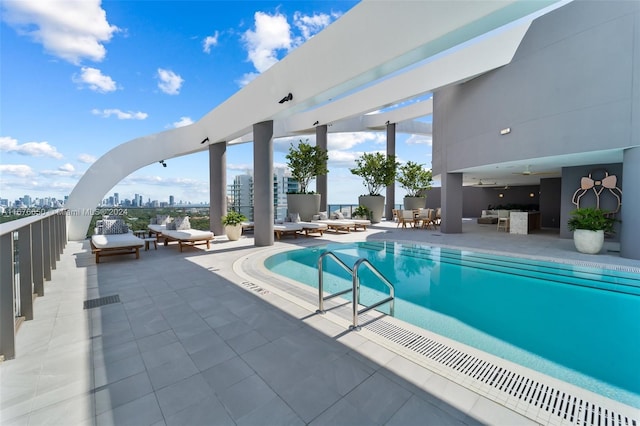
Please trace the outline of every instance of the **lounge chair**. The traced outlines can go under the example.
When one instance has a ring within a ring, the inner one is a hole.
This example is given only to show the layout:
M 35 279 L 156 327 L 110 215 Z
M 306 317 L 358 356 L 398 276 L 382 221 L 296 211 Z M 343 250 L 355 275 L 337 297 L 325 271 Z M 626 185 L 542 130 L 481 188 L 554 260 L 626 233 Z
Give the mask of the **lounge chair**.
M 97 234 L 91 236 L 91 245 L 92 251 L 95 255 L 95 259 L 96 263 L 100 263 L 100 257 L 118 255 L 135 254 L 136 259 L 139 259 L 139 249 L 145 245 L 144 240 L 137 237 L 131 233 L 123 233 L 121 234 L 111 234 L 107 235 Z
M 277 239 L 280 240 L 283 235 L 293 235 L 296 239 L 299 231 L 303 231 L 303 227 L 301 224 L 292 222 L 287 222 L 280 224 L 274 224 L 274 232 Z
M 304 228 L 302 229 L 307 237 L 309 234 L 314 233 L 319 233 L 321 237 L 322 236 L 324 232 L 329 227 L 325 224 L 320 222 L 304 222 L 300 221 L 302 222 L 296 222 L 299 224 Z
M 148 227 L 150 234 L 155 234 L 159 242 L 164 240 L 164 246 L 168 246 L 168 242 L 177 242 L 181 253 L 184 246 L 206 245 L 208 250 L 210 247 L 210 242 L 214 236 L 213 232 L 198 230 L 190 228 L 188 217 L 176 218 L 172 221 L 169 217 L 161 216 L 167 220 L 156 220 L 156 223 L 149 224 Z M 172 229 L 171 223 L 176 224 L 176 229 Z M 157 219 L 161 217 L 160 215 Z

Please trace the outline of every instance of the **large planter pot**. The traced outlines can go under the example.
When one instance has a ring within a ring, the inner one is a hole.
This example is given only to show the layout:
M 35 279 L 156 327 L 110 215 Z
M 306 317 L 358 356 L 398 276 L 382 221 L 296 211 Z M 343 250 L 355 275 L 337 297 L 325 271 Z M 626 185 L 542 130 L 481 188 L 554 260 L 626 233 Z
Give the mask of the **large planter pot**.
M 225 234 L 226 234 L 228 239 L 232 241 L 235 241 L 240 239 L 242 232 L 242 227 L 241 223 L 236 225 L 226 225 L 224 226 Z
M 287 194 L 287 207 L 289 214 L 294 213 L 299 213 L 301 221 L 311 221 L 313 215 L 318 214 L 320 210 L 320 204 L 321 198 L 320 194 Z
M 426 197 L 404 197 L 404 209 L 407 210 L 412 210 L 421 208 L 425 208 L 426 202 Z
M 379 223 L 383 217 L 384 211 L 385 196 L 379 196 L 363 195 L 359 197 L 359 204 L 367 208 L 371 211 L 371 217 L 370 219 L 372 223 Z
M 589 254 L 598 254 L 601 250 L 603 246 L 604 242 L 604 230 L 593 231 L 589 230 L 576 229 L 574 232 L 574 243 L 577 250 L 582 253 Z

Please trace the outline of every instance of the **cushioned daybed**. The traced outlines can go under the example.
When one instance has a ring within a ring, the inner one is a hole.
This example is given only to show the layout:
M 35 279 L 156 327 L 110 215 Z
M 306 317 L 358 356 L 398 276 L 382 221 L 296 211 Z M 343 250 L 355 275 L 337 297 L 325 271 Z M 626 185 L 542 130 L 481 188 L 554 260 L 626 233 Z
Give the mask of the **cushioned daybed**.
M 100 257 L 106 256 L 130 254 L 135 254 L 137 260 L 139 257 L 139 249 L 144 246 L 144 241 L 130 233 L 121 233 L 123 234 L 95 235 L 91 236 L 91 245 L 92 251 L 95 255 L 96 264 L 100 262 Z
M 292 222 L 288 222 L 280 224 L 274 224 L 274 232 L 277 239 L 280 240 L 283 235 L 294 235 L 294 238 L 297 238 L 298 232 L 303 230 L 303 226 L 301 224 Z
M 172 219 L 171 217 L 158 215 L 154 221 L 155 222 L 148 225 L 149 232 L 156 235 L 159 241 L 163 240 L 166 247 L 170 241 L 178 242 L 181 253 L 184 246 L 193 246 L 206 244 L 208 250 L 210 247 L 210 242 L 214 236 L 213 232 L 191 229 L 188 217 L 183 217 Z

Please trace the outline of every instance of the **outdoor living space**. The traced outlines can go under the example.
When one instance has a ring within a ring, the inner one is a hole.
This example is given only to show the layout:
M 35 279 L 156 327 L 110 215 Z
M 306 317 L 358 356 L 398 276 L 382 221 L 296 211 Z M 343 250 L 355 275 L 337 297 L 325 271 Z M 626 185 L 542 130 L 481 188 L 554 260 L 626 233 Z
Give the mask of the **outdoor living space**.
M 570 240 L 559 239 L 555 233 L 519 235 L 491 232 L 471 220 L 464 222 L 462 235 L 396 228 L 395 222 L 383 222 L 358 233 L 283 240 L 270 247 L 255 247 L 252 235 L 233 242 L 217 236 L 209 249 L 189 247 L 182 253 L 164 247 L 141 253 L 137 262 L 118 255 L 96 264 L 87 241 L 68 242 L 50 282 L 45 282 L 45 296 L 35 299 L 35 320 L 24 322 L 17 335 L 16 359 L 0 362 L 0 421 L 3 425 L 52 424 L 182 424 L 425 424 L 537 424 L 545 419 L 529 420 L 516 412 L 446 378 L 392 348 L 364 328 L 361 332 L 348 331 L 347 324 L 332 314 L 318 315 L 313 305 L 278 290 L 277 283 L 261 281 L 245 259 L 289 249 L 326 243 L 384 239 L 456 246 L 623 265 L 637 265 L 613 252 L 595 257 L 576 253 Z M 117 295 L 119 301 L 84 310 L 83 301 Z

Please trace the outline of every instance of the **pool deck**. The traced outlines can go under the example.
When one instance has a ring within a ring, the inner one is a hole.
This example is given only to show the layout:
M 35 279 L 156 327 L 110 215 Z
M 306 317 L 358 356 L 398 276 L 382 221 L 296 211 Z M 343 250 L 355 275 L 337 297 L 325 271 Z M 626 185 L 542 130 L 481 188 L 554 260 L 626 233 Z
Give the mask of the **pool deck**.
M 338 234 L 326 231 L 322 237 L 286 237 L 267 248 L 254 247 L 251 233 L 234 242 L 218 237 L 209 250 L 190 248 L 181 253 L 175 245 L 141 252 L 139 261 L 130 256 L 111 257 L 96 265 L 87 242 L 68 242 L 50 282 L 45 282 L 45 296 L 35 300 L 35 319 L 22 324 L 17 337 L 17 358 L 0 363 L 0 425 L 74 424 L 85 425 L 197 425 L 206 424 L 269 425 L 300 424 L 365 425 L 462 424 L 560 424 L 549 417 L 526 418 L 512 410 L 451 381 L 361 333 L 350 332 L 328 316 L 319 315 L 296 299 L 270 289 L 269 284 L 247 279 L 241 265 L 270 251 L 327 243 L 372 240 L 410 241 L 546 258 L 639 268 L 640 262 L 618 257 L 616 244 L 607 243 L 608 253 L 595 256 L 576 253 L 571 240 L 559 239 L 556 234 L 547 231 L 525 236 L 496 231 L 495 225 L 478 225 L 473 221 L 465 221 L 462 234 L 442 234 L 439 230 L 403 229 L 385 221 L 364 231 Z M 84 310 L 83 301 L 118 294 L 120 302 Z

